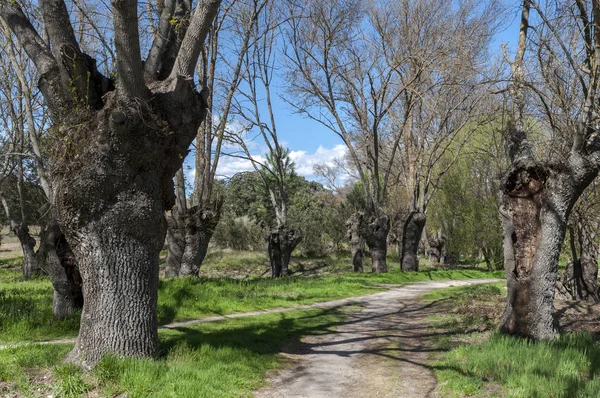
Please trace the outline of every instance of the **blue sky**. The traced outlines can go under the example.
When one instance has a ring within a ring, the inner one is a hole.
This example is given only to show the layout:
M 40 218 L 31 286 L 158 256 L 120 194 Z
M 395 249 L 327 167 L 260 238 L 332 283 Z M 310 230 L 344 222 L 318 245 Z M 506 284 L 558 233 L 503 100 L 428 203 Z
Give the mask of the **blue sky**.
M 318 123 L 294 112 L 291 106 L 281 99 L 279 95 L 285 95 L 284 82 L 276 81 L 277 94 L 272 98 L 280 142 L 291 150 L 291 156 L 296 165 L 296 171 L 301 175 L 309 179 L 318 180 L 313 171 L 313 165 L 317 163 L 332 163 L 335 158 L 343 157 L 345 153 L 345 147 L 341 139 L 335 134 Z M 504 23 L 491 46 L 490 52 L 500 55 L 500 46 L 504 43 L 508 43 L 507 50 L 511 53 L 518 34 L 520 1 L 507 0 L 508 9 Z M 217 175 L 229 177 L 238 172 L 252 170 L 252 166 L 248 160 L 229 157 L 222 157 Z M 252 153 L 258 159 L 264 159 L 265 147 L 262 143 L 257 142 Z M 190 182 L 194 174 L 192 167 L 193 163 L 193 158 L 191 154 L 186 160 L 187 169 L 186 175 Z

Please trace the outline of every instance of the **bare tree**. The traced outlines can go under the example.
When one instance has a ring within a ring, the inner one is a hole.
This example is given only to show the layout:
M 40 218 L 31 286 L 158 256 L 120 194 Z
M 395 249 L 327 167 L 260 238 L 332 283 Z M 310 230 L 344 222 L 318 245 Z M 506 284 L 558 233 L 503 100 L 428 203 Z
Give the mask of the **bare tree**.
M 432 0 L 417 3 L 403 1 L 391 4 L 375 2 L 369 3 L 345 0 L 332 0 L 324 2 L 311 2 L 292 11 L 301 16 L 292 20 L 289 31 L 290 90 L 296 97 L 291 103 L 301 113 L 325 126 L 340 137 L 348 148 L 350 158 L 358 172 L 367 203 L 363 213 L 351 219 L 360 225 L 349 228 L 361 234 L 373 256 L 373 272 L 386 272 L 385 260 L 390 219 L 384 210 L 391 186 L 403 182 L 410 205 L 395 234 L 400 246 L 402 270 L 409 271 L 417 270 L 416 249 L 425 221 L 426 206 L 434 190 L 431 186 L 443 171 L 436 174 L 436 163 L 446 152 L 453 138 L 473 119 L 478 103 L 485 94 L 480 87 L 484 77 L 485 51 L 490 40 L 492 24 L 497 14 L 495 1 L 476 6 L 475 2 L 462 2 L 450 10 L 444 1 Z
M 233 105 L 233 113 L 243 127 L 239 132 L 231 131 L 227 138 L 242 149 L 242 156 L 249 160 L 263 182 L 268 194 L 275 216 L 274 224 L 267 227 L 266 236 L 267 246 L 273 278 L 288 275 L 288 267 L 291 254 L 302 239 L 301 230 L 289 226 L 288 217 L 288 181 L 293 172 L 293 164 L 289 156 L 289 151 L 279 141 L 276 119 L 272 101 L 274 76 L 276 75 L 278 43 L 281 31 L 280 26 L 283 20 L 283 14 L 275 1 L 267 0 L 256 4 L 264 11 L 250 27 L 252 41 L 243 61 L 242 84 L 238 85 Z M 254 135 L 268 148 L 265 159 L 253 156 L 246 141 Z
M 205 48 L 201 55 L 201 62 L 197 67 L 202 84 L 210 89 L 207 99 L 208 115 L 199 128 L 196 137 L 196 142 L 194 187 L 189 208 L 186 202 L 183 175 L 183 171 L 176 177 L 177 206 L 168 218 L 169 224 L 168 240 L 169 244 L 169 255 L 167 261 L 167 276 L 197 276 L 202 262 L 207 252 L 209 242 L 219 220 L 222 198 L 215 194 L 213 189 L 218 164 L 221 154 L 234 96 L 243 72 L 244 60 L 252 39 L 254 26 L 267 1 L 241 0 L 233 0 L 223 4 L 215 20 Z
M 207 34 L 220 4 L 219 0 L 200 0 L 186 25 L 183 40 L 173 40 L 169 34 L 171 16 L 185 1 L 166 1 L 162 10 L 158 32 L 154 38 L 146 62 L 142 63 L 140 43 L 145 36 L 139 32 L 137 2 L 132 0 L 112 0 L 106 14 L 112 14 L 116 71 L 116 90 L 111 90 L 110 79 L 99 72 L 96 60 L 84 53 L 75 34 L 67 6 L 63 0 L 41 0 L 40 7 L 48 42 L 40 36 L 18 2 L 0 2 L 0 15 L 34 64 L 40 76 L 39 86 L 51 114 L 53 147 L 49 157 L 55 215 L 72 247 L 81 271 L 85 299 L 77 342 L 67 359 L 89 367 L 110 351 L 120 355 L 154 357 L 157 352 L 157 313 L 158 254 L 164 242 L 166 227 L 164 211 L 172 207 L 174 199 L 172 178 L 180 166 L 206 112 L 206 95 L 199 95 L 194 86 L 192 77 Z
M 36 253 L 34 250 L 36 243 L 34 238 L 30 235 L 26 221 L 21 184 L 23 184 L 23 160 L 32 158 L 39 185 L 51 207 L 53 194 L 51 181 L 48 177 L 46 164 L 40 143 L 41 131 L 47 124 L 47 110 L 40 103 L 34 84 L 37 74 L 23 52 L 18 49 L 7 25 L 0 19 L 3 30 L 5 43 L 3 49 L 9 62 L 5 66 L 13 70 L 14 78 L 4 80 L 8 87 L 14 87 L 16 91 L 14 96 L 8 96 L 7 100 L 12 102 L 9 107 L 14 111 L 4 114 L 4 120 L 8 119 L 5 129 L 21 136 L 23 152 L 17 160 L 17 192 L 19 197 L 21 217 L 19 223 L 12 219 L 13 229 L 22 243 L 24 255 L 24 268 L 26 276 L 31 268 L 40 268 L 49 274 L 54 290 L 53 313 L 56 318 L 66 318 L 75 308 L 82 308 L 83 300 L 80 274 L 71 249 L 55 219 L 51 208 L 38 218 L 38 223 L 41 228 L 39 245 Z M 7 201 L 3 198 L 3 206 L 8 217 L 10 210 Z M 20 112 L 15 113 L 15 102 Z
M 512 118 L 507 130 L 507 151 L 512 164 L 504 176 L 501 188 L 501 218 L 503 223 L 505 268 L 508 290 L 508 301 L 501 323 L 501 330 L 507 333 L 527 336 L 538 339 L 552 338 L 557 334 L 553 316 L 559 256 L 572 208 L 584 190 L 597 177 L 600 158 L 600 146 L 598 140 L 598 85 L 600 61 L 600 4 L 596 1 L 577 1 L 568 5 L 549 2 L 543 6 L 531 0 L 523 0 L 519 41 L 514 59 L 510 61 L 512 76 L 509 93 L 512 100 Z M 534 118 L 540 123 L 533 129 L 527 118 Z M 535 145 L 536 128 L 543 144 Z

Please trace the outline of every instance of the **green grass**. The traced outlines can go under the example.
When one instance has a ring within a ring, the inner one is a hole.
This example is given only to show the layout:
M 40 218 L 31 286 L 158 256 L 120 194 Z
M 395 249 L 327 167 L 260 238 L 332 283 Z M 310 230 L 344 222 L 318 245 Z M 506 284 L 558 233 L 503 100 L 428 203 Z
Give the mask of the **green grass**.
M 432 366 L 444 395 L 451 397 L 473 396 L 490 397 L 494 396 L 522 398 L 536 397 L 569 398 L 600 397 L 600 344 L 589 334 L 564 334 L 557 341 L 539 342 L 494 333 L 490 335 L 479 331 L 493 329 L 498 321 L 486 315 L 486 311 L 477 311 L 487 306 L 502 305 L 499 299 L 506 294 L 501 283 L 435 290 L 426 294 L 424 299 L 444 304 L 449 310 L 444 316 L 431 318 L 431 326 L 451 334 L 439 337 L 437 347 L 447 352 Z
M 497 395 L 518 398 L 540 397 L 591 398 L 600 397 L 600 344 L 593 340 L 592 336 L 584 334 L 567 334 L 552 342 L 534 342 L 523 339 L 496 334 L 482 344 L 462 346 L 451 351 L 441 360 L 434 364 L 435 373 L 440 383 L 449 396 L 489 396 L 488 391 L 495 390 L 494 385 L 499 385 L 501 389 Z
M 284 348 L 297 343 L 301 336 L 325 333 L 345 318 L 345 308 L 337 308 L 325 310 L 298 310 L 283 314 L 272 314 L 217 322 L 170 330 L 160 330 L 161 356 L 159 360 L 125 359 L 108 356 L 90 373 L 83 373 L 72 366 L 61 364 L 61 360 L 72 345 L 27 346 L 20 349 L 0 350 L 0 379 L 9 382 L 15 390 L 24 395 L 40 389 L 59 396 L 78 397 L 92 391 L 98 392 L 100 396 L 114 396 L 125 393 L 130 397 L 246 397 L 263 384 L 265 372 L 278 368 L 283 364 L 283 359 L 277 355 Z M 38 375 L 50 372 L 50 376 L 41 382 Z
M 245 279 L 224 278 L 174 279 L 160 281 L 158 316 L 161 324 L 210 316 L 308 304 L 373 293 L 383 289 L 379 284 L 400 284 L 410 282 L 432 280 L 501 277 L 501 273 L 490 273 L 472 270 L 440 271 L 427 271 L 415 273 L 402 273 L 396 269 L 386 274 L 353 273 L 288 277 L 274 280 L 257 277 Z M 79 326 L 79 312 L 62 321 L 55 321 L 52 317 L 52 288 L 48 278 L 42 277 L 22 282 L 20 274 L 13 269 L 0 269 L 0 343 L 20 341 L 37 341 L 76 336 Z M 336 268 L 345 261 L 349 269 L 349 259 L 319 259 L 323 264 L 314 265 L 325 269 L 332 262 Z M 239 261 L 234 255 L 233 261 Z M 226 258 L 219 261 L 227 262 Z

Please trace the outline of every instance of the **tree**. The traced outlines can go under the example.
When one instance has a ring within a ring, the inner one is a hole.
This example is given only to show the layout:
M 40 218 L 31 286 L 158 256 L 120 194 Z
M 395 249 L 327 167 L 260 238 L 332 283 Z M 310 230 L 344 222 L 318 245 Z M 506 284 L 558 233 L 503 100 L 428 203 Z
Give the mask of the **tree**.
M 21 150 L 7 154 L 7 162 L 12 157 L 16 171 L 16 190 L 18 199 L 16 208 L 20 214 L 20 221 L 15 219 L 15 206 L 10 206 L 6 192 L 0 192 L 0 199 L 7 217 L 11 219 L 11 228 L 20 240 L 24 256 L 24 274 L 26 278 L 33 270 L 42 269 L 49 274 L 54 291 L 53 300 L 53 315 L 59 319 L 64 318 L 71 314 L 73 310 L 82 307 L 83 299 L 80 274 L 71 249 L 57 223 L 51 207 L 53 195 L 51 182 L 48 176 L 46 160 L 40 142 L 48 117 L 47 111 L 36 94 L 34 83 L 36 72 L 24 52 L 19 50 L 5 22 L 0 19 L 3 35 L 2 51 L 9 62 L 1 66 L 6 69 L 6 77 L 3 81 L 3 93 L 2 98 L 7 110 L 1 114 L 5 130 L 19 140 Z M 46 200 L 44 209 L 34 221 L 41 227 L 40 240 L 37 252 L 33 252 L 37 241 L 28 233 L 31 220 L 30 208 L 26 206 L 23 189 L 25 184 L 36 181 Z M 28 174 L 28 181 L 24 178 L 26 163 L 31 170 Z
M 208 249 L 209 242 L 219 221 L 223 198 L 214 191 L 215 177 L 230 116 L 232 104 L 236 90 L 240 82 L 245 57 L 251 43 L 255 23 L 268 1 L 264 0 L 236 0 L 227 2 L 221 7 L 212 27 L 208 42 L 201 55 L 201 62 L 197 69 L 203 86 L 209 88 L 207 100 L 208 116 L 201 124 L 196 135 L 194 189 L 188 206 L 184 183 L 183 170 L 176 176 L 177 207 L 172 210 L 168 220 L 169 224 L 168 237 L 169 255 L 167 261 L 167 276 L 197 276 Z
M 598 89 L 600 57 L 600 4 L 596 1 L 576 1 L 572 4 L 557 6 L 552 2 L 542 5 L 530 0 L 523 0 L 519 38 L 514 59 L 509 60 L 512 74 L 509 90 L 512 105 L 510 122 L 507 127 L 507 152 L 511 163 L 502 180 L 500 213 L 503 225 L 504 247 L 504 265 L 507 278 L 508 298 L 500 327 L 506 333 L 527 336 L 538 340 L 556 337 L 556 326 L 553 318 L 555 289 L 558 270 L 558 260 L 571 212 L 581 194 L 597 175 L 600 158 L 600 146 L 598 140 Z M 525 121 L 528 114 L 536 118 L 543 129 L 545 141 L 543 146 L 535 147 L 530 139 L 530 128 Z M 536 29 L 529 29 L 532 22 Z M 529 37 L 532 30 L 535 38 Z
M 158 261 L 166 230 L 164 211 L 172 207 L 174 199 L 172 178 L 180 166 L 206 112 L 206 94 L 197 93 L 192 77 L 207 34 L 220 4 L 219 0 L 203 0 L 198 3 L 193 14 L 182 25 L 183 41 L 176 40 L 169 36 L 170 22 L 176 8 L 191 5 L 186 1 L 165 1 L 161 11 L 159 28 L 152 41 L 146 61 L 142 62 L 140 40 L 138 25 L 137 2 L 132 0 L 113 0 L 105 15 L 112 15 L 116 71 L 116 83 L 99 71 L 97 62 L 83 51 L 75 34 L 67 7 L 63 0 L 41 0 L 40 4 L 47 43 L 37 32 L 30 20 L 34 15 L 26 15 L 18 2 L 0 2 L 0 15 L 34 64 L 40 76 L 39 86 L 51 115 L 52 150 L 49 156 L 55 214 L 77 259 L 83 280 L 84 300 L 79 337 L 67 360 L 87 366 L 95 365 L 107 352 L 128 356 L 154 357 L 157 352 L 157 301 Z
M 495 1 L 477 7 L 474 2 L 462 2 L 449 8 L 445 2 L 437 0 L 419 2 L 403 1 L 394 3 L 330 0 L 323 2 L 310 2 L 291 11 L 299 17 L 291 20 L 288 35 L 291 103 L 298 112 L 320 123 L 341 138 L 347 147 L 350 159 L 357 171 L 365 193 L 366 207 L 350 221 L 358 224 L 350 228 L 356 246 L 363 240 L 370 249 L 374 272 L 386 272 L 387 235 L 390 229 L 390 217 L 386 214 L 385 206 L 390 200 L 390 187 L 402 181 L 411 194 L 408 215 L 400 228 L 401 261 L 403 271 L 417 270 L 416 249 L 425 220 L 424 213 L 430 196 L 433 166 L 446 150 L 448 143 L 470 118 L 484 94 L 480 89 L 484 73 L 485 53 L 491 34 L 491 23 L 495 17 Z

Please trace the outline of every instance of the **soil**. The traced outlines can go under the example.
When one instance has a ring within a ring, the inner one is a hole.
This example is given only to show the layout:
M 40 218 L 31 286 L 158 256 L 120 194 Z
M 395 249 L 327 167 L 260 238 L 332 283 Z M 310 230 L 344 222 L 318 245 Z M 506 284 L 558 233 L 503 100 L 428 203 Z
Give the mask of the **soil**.
M 430 370 L 428 363 L 437 350 L 432 344 L 437 333 L 428 327 L 428 317 L 440 312 L 442 307 L 421 303 L 418 298 L 425 292 L 439 288 L 494 282 L 498 280 L 467 280 L 463 281 L 437 281 L 418 283 L 363 297 L 360 301 L 364 308 L 359 312 L 351 313 L 343 324 L 328 334 L 307 337 L 297 346 L 282 353 L 289 361 L 291 366 L 269 376 L 269 385 L 255 393 L 257 398 L 319 398 L 352 397 L 437 397 L 435 378 Z

